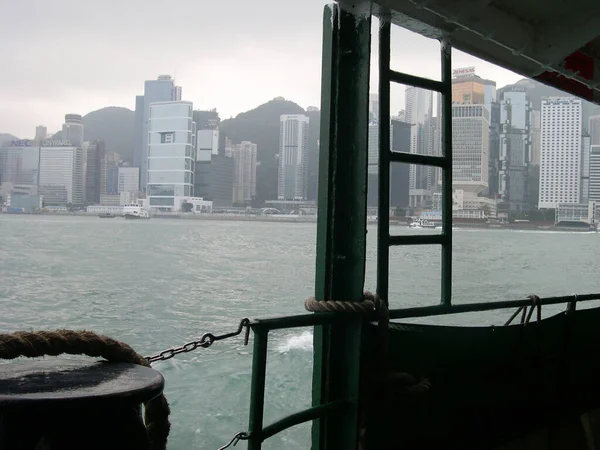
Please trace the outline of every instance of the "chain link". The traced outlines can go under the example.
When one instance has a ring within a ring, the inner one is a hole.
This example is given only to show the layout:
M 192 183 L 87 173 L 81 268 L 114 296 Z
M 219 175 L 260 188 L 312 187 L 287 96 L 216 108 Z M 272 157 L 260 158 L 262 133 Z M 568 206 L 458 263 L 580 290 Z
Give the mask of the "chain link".
M 149 356 L 145 358 L 150 364 L 159 361 L 165 361 L 179 354 L 193 351 L 199 348 L 209 348 L 214 342 L 240 335 L 245 328 L 246 330 L 244 345 L 248 344 L 250 328 L 250 321 L 247 317 L 241 320 L 237 330 L 233 332 L 216 336 L 211 333 L 206 333 L 198 340 L 189 342 L 183 345 L 183 346 L 166 349 L 155 355 Z

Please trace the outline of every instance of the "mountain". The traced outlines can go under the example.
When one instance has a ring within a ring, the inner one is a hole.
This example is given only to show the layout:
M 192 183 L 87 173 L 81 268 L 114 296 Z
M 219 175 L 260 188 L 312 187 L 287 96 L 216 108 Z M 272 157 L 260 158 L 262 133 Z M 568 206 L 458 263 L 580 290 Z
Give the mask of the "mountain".
M 134 131 L 134 111 L 121 107 L 107 107 L 91 112 L 83 116 L 84 134 L 84 139 L 90 141 L 97 139 L 102 139 L 105 143 L 107 151 L 113 151 L 121 155 L 122 159 L 131 162 L 133 161 Z
M 316 183 L 317 143 L 319 136 L 320 114 L 317 110 L 308 112 L 295 103 L 279 97 L 248 111 L 240 114 L 234 118 L 223 120 L 220 125 L 220 132 L 223 139 L 228 138 L 237 143 L 244 141 L 250 141 L 257 144 L 257 159 L 260 163 L 257 169 L 257 201 L 261 201 L 277 199 L 278 163 L 277 155 L 279 151 L 280 116 L 284 114 L 306 114 L 310 120 L 309 133 L 308 160 L 309 200 L 316 195 Z
M 84 139 L 88 141 L 99 139 L 103 140 L 106 146 L 106 150 L 115 152 L 119 154 L 123 160 L 132 162 L 133 158 L 134 124 L 134 111 L 121 107 L 116 107 L 112 106 L 93 111 L 83 116 L 82 119 L 84 127 Z M 53 139 L 60 139 L 61 131 L 53 135 Z
M 505 86 L 497 91 L 497 98 L 500 99 L 503 93 L 509 91 L 513 88 L 524 88 L 527 92 L 527 94 L 532 104 L 533 109 L 538 111 L 541 110 L 541 101 L 542 97 L 555 97 L 570 96 L 570 94 L 552 87 L 530 79 L 521 79 L 521 80 L 513 84 Z
M 497 99 L 501 101 L 503 92 L 510 91 L 513 87 L 524 88 L 532 104 L 533 111 L 541 111 L 541 101 L 543 97 L 567 97 L 573 95 L 559 90 L 555 88 L 530 79 L 523 79 L 514 84 L 509 85 L 497 90 Z M 582 124 L 584 132 L 588 132 L 589 116 L 600 114 L 600 106 L 584 100 L 582 104 Z
M 18 140 L 19 138 L 11 134 L 5 133 L 0 133 L 0 146 L 7 144 L 14 140 Z

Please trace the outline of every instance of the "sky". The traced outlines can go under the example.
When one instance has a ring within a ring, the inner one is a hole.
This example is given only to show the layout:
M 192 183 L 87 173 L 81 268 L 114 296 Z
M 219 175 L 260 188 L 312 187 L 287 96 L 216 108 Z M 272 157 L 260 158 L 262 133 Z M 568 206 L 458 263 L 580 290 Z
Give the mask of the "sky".
M 46 125 L 49 132 L 59 131 L 66 113 L 84 114 L 106 106 L 121 106 L 134 109 L 136 95 L 143 94 L 143 80 L 154 79 L 161 74 L 171 74 L 183 89 L 183 100 L 192 101 L 196 110 L 217 108 L 222 119 L 232 117 L 281 95 L 303 107 L 320 105 L 322 17 L 325 0 L 236 0 L 224 1 L 194 0 L 101 0 L 5 0 L 0 2 L 0 16 L 4 19 L 0 32 L 0 133 L 10 133 L 22 138 L 33 137 L 36 125 Z M 394 26 L 392 37 L 392 68 L 423 76 L 439 79 L 440 68 L 438 43 Z M 477 75 L 496 81 L 498 88 L 519 80 L 520 76 L 454 50 L 453 67 L 475 66 Z M 395 86 L 391 92 L 392 115 L 404 108 L 404 88 Z M 373 92 L 377 92 L 377 61 L 372 57 L 371 82 Z

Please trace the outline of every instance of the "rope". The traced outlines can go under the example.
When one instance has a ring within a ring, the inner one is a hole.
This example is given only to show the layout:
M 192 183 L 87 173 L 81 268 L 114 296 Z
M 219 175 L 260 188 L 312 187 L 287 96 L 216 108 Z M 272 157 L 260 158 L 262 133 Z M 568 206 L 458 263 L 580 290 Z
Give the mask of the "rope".
M 325 300 L 319 301 L 312 297 L 308 298 L 305 302 L 305 307 L 307 311 L 314 312 L 331 312 L 354 313 L 367 313 L 377 311 L 376 298 L 371 293 L 366 292 L 362 301 L 347 301 Z
M 79 355 L 83 354 L 92 357 L 101 357 L 111 362 L 131 363 L 149 367 L 149 362 L 128 345 L 114 339 L 88 331 L 57 330 L 55 331 L 19 332 L 8 334 L 0 334 L 0 359 L 14 359 L 21 356 L 31 357 L 56 356 L 63 354 Z M 144 403 L 145 409 L 144 419 L 152 450 L 165 450 L 170 429 L 170 423 L 168 419 L 170 411 L 166 398 L 162 394 Z

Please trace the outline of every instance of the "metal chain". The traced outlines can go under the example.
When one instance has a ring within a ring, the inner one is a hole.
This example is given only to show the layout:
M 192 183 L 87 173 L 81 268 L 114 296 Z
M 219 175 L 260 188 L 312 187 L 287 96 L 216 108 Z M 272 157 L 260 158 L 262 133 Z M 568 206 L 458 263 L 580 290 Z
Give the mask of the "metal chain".
M 216 336 L 211 333 L 204 333 L 199 340 L 189 342 L 179 347 L 174 347 L 166 349 L 155 355 L 144 357 L 150 364 L 159 361 L 167 360 L 179 354 L 193 351 L 199 348 L 209 348 L 214 342 L 240 335 L 245 328 L 246 330 L 244 345 L 248 344 L 250 328 L 250 321 L 247 317 L 241 320 L 237 330 L 233 332 Z

